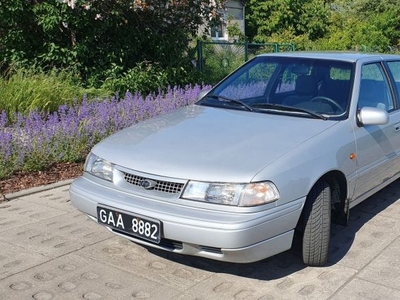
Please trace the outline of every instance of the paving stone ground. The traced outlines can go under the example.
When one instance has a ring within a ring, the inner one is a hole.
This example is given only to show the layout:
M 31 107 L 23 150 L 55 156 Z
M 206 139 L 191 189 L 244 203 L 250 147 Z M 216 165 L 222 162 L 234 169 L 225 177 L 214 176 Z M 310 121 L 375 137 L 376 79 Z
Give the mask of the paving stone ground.
M 58 299 L 124 299 L 194 300 L 253 299 L 264 300 L 281 299 L 382 300 L 400 300 L 400 200 L 400 180 L 396 182 L 351 210 L 350 226 L 333 225 L 330 262 L 326 267 L 305 267 L 295 252 L 289 251 L 257 263 L 247 264 L 234 264 L 218 262 L 194 257 L 182 256 L 142 247 L 110 233 L 103 227 L 90 220 L 71 205 L 68 192 L 68 183 L 23 192 L 17 195 L 6 195 L 13 200 L 0 204 L 0 299 L 35 299 L 39 300 Z

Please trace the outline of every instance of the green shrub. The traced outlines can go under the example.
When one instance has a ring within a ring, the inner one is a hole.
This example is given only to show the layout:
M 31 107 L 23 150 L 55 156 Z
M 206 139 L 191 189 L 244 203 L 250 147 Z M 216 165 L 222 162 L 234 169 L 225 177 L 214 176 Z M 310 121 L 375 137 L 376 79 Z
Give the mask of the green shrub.
M 4 178 L 9 178 L 15 171 L 15 165 L 16 165 L 14 157 L 9 157 L 8 159 L 4 159 L 6 158 L 0 156 L 0 180 Z
M 240 66 L 245 62 L 245 48 L 244 44 L 220 43 L 216 44 L 206 44 L 203 50 L 203 61 L 204 66 L 203 67 L 205 77 L 205 83 L 210 84 L 215 84 L 231 73 L 234 70 Z
M 109 84 L 123 87 L 132 84 L 139 74 L 139 82 L 151 83 L 154 78 L 158 84 L 165 83 L 164 73 L 155 72 L 142 78 L 142 70 L 135 65 L 144 61 L 156 62 L 164 68 L 178 69 L 171 73 L 179 73 L 182 60 L 190 51 L 189 45 L 192 38 L 196 37 L 199 29 L 207 25 L 209 19 L 202 16 L 214 15 L 214 19 L 219 19 L 220 0 L 215 0 L 212 4 L 208 1 L 169 1 L 149 0 L 143 1 L 121 0 L 85 0 L 63 1 L 59 0 L 41 1 L 14 0 L 12 1 L 2 1 L 0 5 L 0 61 L 4 69 L 15 63 L 21 63 L 27 66 L 39 66 L 45 69 L 54 67 L 60 69 L 73 67 L 78 72 L 83 83 L 92 86 L 99 87 L 108 76 L 103 76 L 114 66 L 118 66 L 118 76 L 125 77 L 119 83 L 116 76 L 112 77 L 116 82 Z
M 89 97 L 100 96 L 104 96 L 108 94 L 105 90 L 95 89 L 86 89 L 80 85 L 79 78 L 70 72 L 53 70 L 48 72 L 32 69 L 14 69 L 8 71 L 3 78 L 0 78 L 0 104 L 1 110 L 5 110 L 10 117 L 16 112 L 26 114 L 33 110 L 48 111 L 56 111 L 60 105 L 71 104 L 77 99 L 81 99 L 85 94 Z
M 133 68 L 124 72 L 122 67 L 115 66 L 107 72 L 107 77 L 102 87 L 106 90 L 114 91 L 122 96 L 128 91 L 134 93 L 138 92 L 144 95 L 155 92 L 159 90 L 164 90 L 169 86 L 184 86 L 187 84 L 198 83 L 202 82 L 202 75 L 193 66 L 188 63 L 184 63 L 180 66 L 172 67 L 162 67 L 158 64 L 147 61 L 140 62 Z

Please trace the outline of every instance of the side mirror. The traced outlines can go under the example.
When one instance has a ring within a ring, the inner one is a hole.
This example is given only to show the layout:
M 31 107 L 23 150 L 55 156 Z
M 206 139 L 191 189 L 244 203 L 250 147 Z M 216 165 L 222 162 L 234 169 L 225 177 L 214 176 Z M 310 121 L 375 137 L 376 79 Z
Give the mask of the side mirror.
M 198 96 L 197 101 L 201 100 L 206 94 L 210 92 L 210 90 L 204 90 L 200 92 Z
M 389 116 L 387 112 L 385 110 L 377 108 L 371 107 L 364 107 L 359 110 L 358 115 L 358 121 L 361 126 L 370 125 L 383 125 L 388 123 L 389 121 Z

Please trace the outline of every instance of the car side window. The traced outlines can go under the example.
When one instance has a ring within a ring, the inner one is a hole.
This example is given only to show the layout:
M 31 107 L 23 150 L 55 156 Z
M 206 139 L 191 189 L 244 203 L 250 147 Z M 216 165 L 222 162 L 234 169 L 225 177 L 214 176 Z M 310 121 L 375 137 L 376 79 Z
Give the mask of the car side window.
M 374 107 L 383 109 L 387 111 L 393 110 L 394 106 L 393 98 L 391 93 L 387 79 L 385 75 L 381 63 L 374 63 L 372 64 L 367 64 L 362 67 L 362 75 L 359 94 L 358 105 L 359 108 L 366 107 Z
M 396 88 L 397 98 L 398 99 L 400 100 L 400 61 L 391 61 L 387 63 L 387 64 L 391 72 L 394 79 Z

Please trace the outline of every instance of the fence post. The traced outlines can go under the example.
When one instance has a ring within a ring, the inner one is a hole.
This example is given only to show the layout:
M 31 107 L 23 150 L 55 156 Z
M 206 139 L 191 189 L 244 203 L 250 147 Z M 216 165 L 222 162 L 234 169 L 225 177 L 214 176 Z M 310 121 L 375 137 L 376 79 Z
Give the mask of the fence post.
M 197 67 L 200 72 L 204 71 L 203 70 L 203 56 L 202 58 L 203 50 L 203 44 L 201 40 L 198 40 L 197 43 Z

